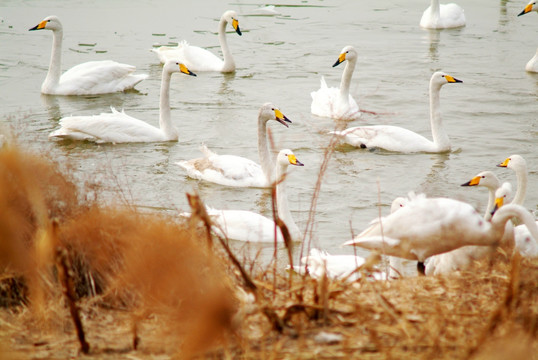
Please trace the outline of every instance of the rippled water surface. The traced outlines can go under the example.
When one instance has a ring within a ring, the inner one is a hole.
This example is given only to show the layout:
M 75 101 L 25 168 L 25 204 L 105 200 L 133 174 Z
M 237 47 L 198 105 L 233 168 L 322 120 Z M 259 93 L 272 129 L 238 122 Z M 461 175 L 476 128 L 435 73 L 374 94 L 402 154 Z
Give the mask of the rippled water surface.
M 517 17 L 527 1 L 460 1 L 466 12 L 467 26 L 460 29 L 433 31 L 419 29 L 418 22 L 430 0 L 356 1 L 280 1 L 277 16 L 250 16 L 265 2 L 111 0 L 81 1 L 4 0 L 0 6 L 0 114 L 4 131 L 13 130 L 23 148 L 51 154 L 61 162 L 70 160 L 80 180 L 100 181 L 106 194 L 117 197 L 118 191 L 140 207 L 175 212 L 188 209 L 184 193 L 196 188 L 209 205 L 218 208 L 243 209 L 270 214 L 269 190 L 229 188 L 188 179 L 175 162 L 200 156 L 199 147 L 202 142 L 218 153 L 242 155 L 258 162 L 256 133 L 257 111 L 262 103 L 272 101 L 294 122 L 289 129 L 274 123 L 269 125 L 278 148 L 291 148 L 305 167 L 292 169 L 287 181 L 290 207 L 301 229 L 305 228 L 320 167 L 335 121 L 310 115 L 310 92 L 318 89 L 322 74 L 330 86 L 338 86 L 343 66 L 331 68 L 344 45 L 353 45 L 360 52 L 350 91 L 364 111 L 361 119 L 348 124 L 391 124 L 405 127 L 430 138 L 428 84 L 432 73 L 440 69 L 465 82 L 444 86 L 441 92 L 442 116 L 454 149 L 449 154 L 398 154 L 339 146 L 331 158 L 319 194 L 311 236 L 312 244 L 334 253 L 353 253 L 353 249 L 339 247 L 352 234 L 360 231 L 380 213 L 388 213 L 391 200 L 412 191 L 466 200 L 482 211 L 487 203 L 487 190 L 459 186 L 481 171 L 492 170 L 504 181 L 516 182 L 514 172 L 494 166 L 514 153 L 525 157 L 530 173 L 526 208 L 538 210 L 538 75 L 525 72 L 524 67 L 538 47 L 538 13 Z M 183 39 L 218 53 L 217 26 L 221 14 L 229 8 L 238 11 L 243 37 L 229 31 L 228 41 L 238 67 L 235 74 L 199 73 L 197 77 L 174 75 L 171 82 L 172 118 L 180 133 L 179 143 L 102 145 L 48 140 L 48 133 L 57 128 L 59 118 L 75 114 L 88 115 L 109 111 L 111 105 L 157 126 L 161 67 L 150 48 L 158 44 L 176 43 Z M 55 13 L 64 25 L 63 70 L 87 60 L 111 59 L 137 66 L 138 72 L 149 74 L 149 78 L 138 85 L 138 92 L 96 96 L 70 97 L 40 95 L 40 87 L 48 67 L 52 35 L 49 31 L 27 32 L 45 17 Z

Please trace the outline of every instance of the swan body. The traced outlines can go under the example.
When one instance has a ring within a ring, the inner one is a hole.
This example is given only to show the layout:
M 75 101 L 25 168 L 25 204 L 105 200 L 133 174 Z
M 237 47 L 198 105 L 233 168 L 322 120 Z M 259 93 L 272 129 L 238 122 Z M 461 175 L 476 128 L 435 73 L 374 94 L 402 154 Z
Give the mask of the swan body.
M 357 51 L 351 46 L 345 46 L 342 50 L 337 60 L 332 67 L 334 67 L 347 60 L 347 63 L 341 78 L 340 88 L 330 87 L 329 89 L 323 76 L 321 79 L 321 86 L 319 90 L 311 93 L 312 100 L 311 107 L 311 113 L 318 116 L 337 119 L 350 120 L 357 119 L 360 115 L 359 107 L 349 92 L 352 75 L 357 61 Z
M 462 81 L 454 78 L 451 76 L 441 72 L 435 72 L 431 77 L 429 89 L 430 95 L 430 118 L 433 142 L 420 135 L 404 128 L 388 125 L 383 125 L 361 126 L 349 128 L 342 131 L 337 131 L 331 132 L 342 139 L 345 142 L 353 146 L 363 148 L 381 148 L 390 151 L 408 153 L 420 152 L 437 153 L 450 151 L 451 148 L 450 141 L 442 125 L 442 121 L 440 111 L 440 106 L 439 93 L 442 86 L 448 83 L 461 83 Z
M 88 95 L 101 94 L 125 91 L 134 88 L 136 84 L 147 78 L 147 74 L 134 74 L 136 69 L 135 66 L 119 63 L 111 60 L 86 62 L 78 65 L 61 74 L 61 57 L 63 30 L 62 24 L 56 16 L 48 16 L 37 25 L 29 30 L 51 30 L 53 33 L 53 41 L 51 58 L 48 72 L 40 90 L 43 94 L 60 95 Z
M 233 240 L 255 242 L 267 242 L 271 243 L 275 241 L 275 230 L 276 232 L 276 242 L 283 242 L 283 237 L 279 228 L 277 228 L 273 220 L 256 213 L 250 211 L 232 210 L 221 210 L 209 209 L 208 212 L 214 224 L 213 230 L 217 233 Z M 292 151 L 288 149 L 284 149 L 279 152 L 275 167 L 276 179 L 279 179 L 276 186 L 277 208 L 277 212 L 279 217 L 286 225 L 293 241 L 301 241 L 301 233 L 294 221 L 289 210 L 285 188 L 284 176 L 289 165 L 304 166 L 296 158 Z
M 270 152 L 267 140 L 267 132 L 266 125 L 268 121 L 274 120 L 288 127 L 287 123 L 292 123 L 276 106 L 270 103 L 266 103 L 260 108 L 258 118 L 258 150 L 261 166 L 253 161 L 243 157 L 232 155 L 219 155 L 211 151 L 204 145 L 200 148 L 205 157 L 190 160 L 177 162 L 177 164 L 186 170 L 188 175 L 195 179 L 203 180 L 227 186 L 242 187 L 270 187 L 275 180 L 274 175 L 275 162 Z
M 532 236 L 528 228 L 524 225 L 519 225 L 514 228 L 514 234 L 515 248 L 519 251 L 522 256 L 530 258 L 534 258 L 538 257 L 538 239 Z M 538 227 L 538 220 L 536 224 Z
M 439 4 L 439 0 L 432 0 L 430 6 L 424 12 L 420 21 L 420 26 L 424 28 L 433 29 L 456 28 L 466 26 L 466 21 L 464 11 L 460 6 L 454 3 L 444 4 Z
M 538 47 L 533 58 L 530 59 L 527 63 L 525 67 L 526 71 L 529 72 L 538 73 Z
M 487 246 L 483 246 L 469 245 L 458 248 L 454 250 L 433 256 L 429 258 L 426 264 L 425 275 L 446 275 L 459 270 L 463 270 L 471 265 L 472 262 L 493 254 L 496 251 L 497 245 Z M 483 218 L 489 221 L 492 217 L 497 208 L 501 207 L 504 203 L 506 198 L 511 195 L 511 187 L 510 183 L 504 183 L 494 191 L 493 200 L 488 201 L 488 210 L 491 206 L 491 210 Z M 495 183 L 496 176 L 493 180 L 486 175 L 483 179 L 481 175 L 489 172 L 483 172 L 478 175 L 469 181 L 470 186 L 476 185 L 490 187 L 490 183 Z M 505 231 L 499 243 L 504 243 L 513 242 L 514 230 L 512 223 L 508 221 L 505 226 Z M 485 179 L 485 184 L 483 180 L 481 185 L 476 182 Z M 476 180 L 478 176 L 479 180 Z
M 450 251 L 466 245 L 496 245 L 501 239 L 505 230 L 505 224 L 512 217 L 517 217 L 523 221 L 533 236 L 538 236 L 538 229 L 532 215 L 521 206 L 512 204 L 504 206 L 495 213 L 491 222 L 485 221 L 470 204 L 447 198 L 433 198 L 417 197 L 406 204 L 403 208 L 392 214 L 377 221 L 353 239 L 344 244 L 382 251 L 386 255 L 398 256 L 423 263 L 428 257 Z
M 167 60 L 174 59 L 183 63 L 193 71 L 217 71 L 225 73 L 230 72 L 234 72 L 236 68 L 235 63 L 226 39 L 226 25 L 230 23 L 238 35 L 242 35 L 239 25 L 237 14 L 235 11 L 230 10 L 223 13 L 220 20 L 218 32 L 219 40 L 224 59 L 224 61 L 214 54 L 207 50 L 199 47 L 190 45 L 185 41 L 182 42 L 175 47 L 170 47 L 164 46 L 152 49 L 158 56 L 161 63 L 163 63 Z
M 111 108 L 112 113 L 103 113 L 99 115 L 89 116 L 71 116 L 60 119 L 60 129 L 54 131 L 48 136 L 51 138 L 65 138 L 75 140 L 86 140 L 101 143 L 149 142 L 174 141 L 178 141 L 178 131 L 171 123 L 169 91 L 170 87 L 170 81 L 172 73 L 179 72 L 190 75 L 196 76 L 182 64 L 172 61 L 168 61 L 163 68 L 160 99 L 160 109 L 159 128 L 153 126 L 145 122 Z

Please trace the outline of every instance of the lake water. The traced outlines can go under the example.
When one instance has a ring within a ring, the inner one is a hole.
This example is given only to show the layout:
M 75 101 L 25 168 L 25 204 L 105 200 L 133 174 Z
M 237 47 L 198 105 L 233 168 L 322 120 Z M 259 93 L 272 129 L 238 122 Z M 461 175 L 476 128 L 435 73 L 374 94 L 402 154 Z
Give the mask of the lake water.
M 188 179 L 175 162 L 200 156 L 199 147 L 202 142 L 220 154 L 236 154 L 258 161 L 256 133 L 257 112 L 261 103 L 274 102 L 293 123 L 288 129 L 277 124 L 269 124 L 278 148 L 292 148 L 304 167 L 291 169 L 287 182 L 291 211 L 301 230 L 305 228 L 320 167 L 335 121 L 310 115 L 310 92 L 318 89 L 322 74 L 330 86 L 338 86 L 344 65 L 331 68 L 344 45 L 352 45 L 360 52 L 350 91 L 364 112 L 361 119 L 347 125 L 392 124 L 408 128 L 430 138 L 428 86 L 432 72 L 441 69 L 464 82 L 444 86 L 440 94 L 443 119 L 454 149 L 448 154 L 399 154 L 338 146 L 324 175 L 309 243 L 333 253 L 354 253 L 352 248 L 340 248 L 342 243 L 361 230 L 380 213 L 388 214 L 391 200 L 412 191 L 466 200 L 482 212 L 487 202 L 487 190 L 459 186 L 481 171 L 492 170 L 501 180 L 516 183 L 514 172 L 494 166 L 514 153 L 525 157 L 530 175 L 525 207 L 538 210 L 538 75 L 528 73 L 523 69 L 538 47 L 538 13 L 517 17 L 527 1 L 458 1 L 464 7 L 468 25 L 461 29 L 430 31 L 418 27 L 421 15 L 430 0 L 330 1 L 281 1 L 276 8 L 279 16 L 248 16 L 265 2 L 111 0 L 79 1 L 3 0 L 0 6 L 0 117 L 5 128 L 15 133 L 22 148 L 44 153 L 72 164 L 80 181 L 100 181 L 105 195 L 115 197 L 120 194 L 142 208 L 173 212 L 188 209 L 185 192 L 197 189 L 207 204 L 217 208 L 243 209 L 270 214 L 269 190 L 229 188 Z M 90 115 L 109 111 L 110 105 L 157 126 L 161 67 L 151 49 L 153 45 L 173 43 L 182 40 L 220 52 L 216 34 L 219 16 L 227 9 L 237 10 L 243 37 L 229 31 L 228 40 L 237 65 L 236 74 L 198 73 L 197 77 L 174 75 L 171 82 L 172 120 L 181 132 L 179 142 L 111 145 L 49 141 L 48 134 L 58 127 L 59 118 L 75 114 Z M 52 38 L 50 31 L 28 32 L 30 28 L 52 13 L 60 17 L 64 27 L 63 70 L 85 61 L 110 59 L 138 66 L 137 71 L 150 77 L 137 86 L 138 92 L 82 97 L 41 96 L 40 87 L 48 68 Z

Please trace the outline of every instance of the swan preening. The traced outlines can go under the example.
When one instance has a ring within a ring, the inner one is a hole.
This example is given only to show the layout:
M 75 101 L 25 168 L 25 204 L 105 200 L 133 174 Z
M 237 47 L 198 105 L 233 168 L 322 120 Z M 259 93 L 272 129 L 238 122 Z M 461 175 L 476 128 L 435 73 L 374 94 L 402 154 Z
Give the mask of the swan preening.
M 177 164 L 185 169 L 190 177 L 197 179 L 216 183 L 227 186 L 244 187 L 270 187 L 275 180 L 274 175 L 275 162 L 274 157 L 270 151 L 267 139 L 267 131 L 266 127 L 268 121 L 274 120 L 288 127 L 287 123 L 292 123 L 276 106 L 270 103 L 266 103 L 260 107 L 258 118 L 258 152 L 261 166 L 250 159 L 233 155 L 219 155 L 209 150 L 205 145 L 201 147 L 204 157 L 190 160 L 177 162 Z
M 213 222 L 213 230 L 218 234 L 234 240 L 253 242 L 262 242 L 271 243 L 275 241 L 275 234 L 277 242 L 283 242 L 283 237 L 273 220 L 254 212 L 241 210 L 219 210 L 208 208 L 207 211 Z M 290 234 L 292 241 L 301 241 L 302 236 L 298 227 L 295 223 L 289 210 L 285 188 L 285 177 L 288 165 L 303 166 L 297 159 L 291 150 L 285 149 L 279 152 L 276 160 L 276 164 L 274 169 L 276 182 L 277 213 L 279 217 L 286 225 Z
M 51 58 L 48 72 L 40 90 L 43 94 L 60 95 L 89 95 L 119 92 L 132 89 L 141 81 L 147 78 L 147 74 L 134 74 L 136 69 L 135 66 L 124 64 L 109 60 L 103 61 L 92 61 L 83 63 L 71 68 L 63 74 L 61 72 L 61 59 L 63 31 L 62 25 L 57 16 L 48 16 L 37 25 L 29 30 L 51 30 L 53 33 L 53 40 Z
M 466 22 L 464 11 L 460 6 L 454 3 L 444 4 L 440 4 L 438 0 L 431 0 L 431 5 L 424 12 L 420 21 L 420 26 L 424 28 L 433 29 L 453 28 L 465 26 Z
M 161 63 L 163 63 L 167 60 L 174 59 L 183 63 L 193 71 L 217 71 L 225 73 L 230 72 L 234 72 L 236 68 L 235 63 L 227 42 L 226 35 L 226 26 L 229 22 L 237 34 L 242 35 L 239 25 L 237 14 L 235 11 L 229 10 L 224 12 L 220 19 L 218 33 L 219 40 L 224 59 L 224 61 L 209 51 L 200 47 L 189 45 L 185 40 L 175 47 L 162 46 L 157 48 L 152 49 L 158 56 Z
M 360 126 L 332 132 L 337 136 L 341 137 L 343 141 L 353 146 L 363 148 L 381 148 L 390 151 L 409 153 L 418 152 L 440 153 L 449 151 L 451 147 L 449 138 L 442 125 L 439 94 L 442 86 L 449 83 L 461 83 L 462 81 L 442 72 L 435 72 L 431 78 L 429 87 L 430 99 L 430 119 L 433 141 L 428 140 L 423 136 L 401 127 L 385 125 Z
M 396 256 L 418 261 L 421 265 L 428 257 L 450 251 L 466 245 L 494 245 L 499 243 L 505 231 L 505 224 L 513 217 L 519 218 L 526 226 L 533 237 L 538 238 L 538 228 L 532 215 L 522 206 L 513 204 L 505 205 L 497 211 L 490 222 L 483 219 L 472 206 L 466 203 L 447 198 L 427 198 L 423 196 L 415 196 L 403 208 L 374 222 L 368 228 L 344 245 L 352 245 L 377 250 L 386 255 Z
M 178 141 L 178 130 L 173 126 L 171 121 L 170 100 L 170 82 L 172 73 L 179 72 L 189 75 L 197 76 L 182 64 L 174 61 L 169 61 L 163 66 L 160 99 L 159 129 L 145 122 L 132 117 L 123 112 L 119 112 L 112 108 L 112 113 L 103 113 L 99 115 L 89 116 L 72 116 L 60 119 L 59 123 L 61 127 L 50 134 L 49 137 L 66 138 L 76 140 L 86 140 L 101 143 L 149 142 Z
M 344 120 L 350 120 L 355 119 L 360 116 L 360 111 L 357 104 L 349 92 L 352 76 L 357 60 L 357 53 L 353 46 L 345 46 L 342 50 L 337 60 L 333 65 L 333 68 L 345 61 L 348 61 L 341 77 L 340 89 L 333 87 L 329 88 L 326 83 L 324 77 L 321 78 L 321 88 L 315 92 L 311 92 L 312 101 L 311 106 L 311 113 L 318 116 Z

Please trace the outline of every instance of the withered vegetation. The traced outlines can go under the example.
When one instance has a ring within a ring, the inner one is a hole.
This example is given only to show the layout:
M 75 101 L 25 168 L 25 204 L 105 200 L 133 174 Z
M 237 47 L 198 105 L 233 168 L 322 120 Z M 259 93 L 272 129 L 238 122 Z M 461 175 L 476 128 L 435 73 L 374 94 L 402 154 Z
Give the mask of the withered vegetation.
M 537 359 L 538 350 L 538 261 L 512 256 L 512 249 L 501 248 L 494 257 L 476 263 L 470 270 L 443 277 L 415 277 L 389 281 L 358 280 L 354 282 L 335 281 L 326 278 L 319 281 L 284 271 L 280 260 L 276 269 L 260 271 L 246 265 L 251 260 L 238 258 L 225 239 L 218 238 L 207 231 L 210 221 L 199 198 L 191 194 L 192 220 L 181 220 L 179 216 L 141 213 L 132 207 L 107 204 L 87 199 L 68 173 L 49 160 L 11 148 L 3 148 L 0 154 L 0 359 L 35 359 L 76 357 L 82 352 L 85 358 L 98 359 L 168 358 L 319 359 L 327 358 L 394 359 L 414 358 L 461 359 Z

